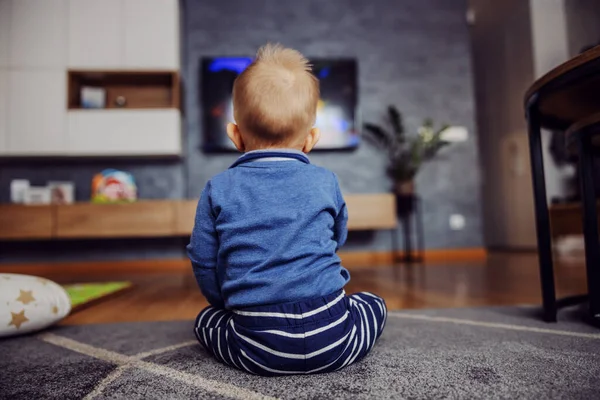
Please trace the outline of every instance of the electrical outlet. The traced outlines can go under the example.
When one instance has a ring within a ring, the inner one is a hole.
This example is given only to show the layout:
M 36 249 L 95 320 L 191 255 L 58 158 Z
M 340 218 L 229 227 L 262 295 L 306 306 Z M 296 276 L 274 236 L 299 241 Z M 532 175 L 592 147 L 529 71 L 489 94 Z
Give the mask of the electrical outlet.
M 452 230 L 462 230 L 465 226 L 465 219 L 463 215 L 459 214 L 452 214 L 449 218 L 449 225 Z
M 440 138 L 445 141 L 450 142 L 464 142 L 468 140 L 469 133 L 467 128 L 463 126 L 450 126 L 445 130 L 441 133 Z
M 472 8 L 468 8 L 466 12 L 466 20 L 468 25 L 474 25 L 476 21 L 476 14 L 474 9 Z

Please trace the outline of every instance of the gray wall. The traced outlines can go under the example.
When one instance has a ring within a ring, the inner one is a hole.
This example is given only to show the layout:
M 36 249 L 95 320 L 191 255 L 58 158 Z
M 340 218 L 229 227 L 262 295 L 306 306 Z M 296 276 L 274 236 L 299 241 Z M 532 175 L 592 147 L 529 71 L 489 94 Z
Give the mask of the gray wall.
M 408 130 L 414 132 L 424 117 L 431 117 L 438 121 L 468 127 L 469 139 L 444 150 L 439 158 L 426 166 L 417 178 L 418 191 L 424 201 L 424 221 L 427 248 L 461 248 L 481 246 L 480 177 L 474 121 L 473 87 L 468 32 L 465 20 L 466 4 L 465 0 L 376 0 L 368 2 L 359 0 L 307 0 L 300 2 L 273 0 L 254 1 L 224 0 L 215 2 L 182 0 L 183 38 L 182 42 L 186 149 L 182 161 L 161 161 L 58 163 L 9 162 L 0 165 L 0 201 L 7 202 L 10 179 L 28 178 L 35 184 L 43 184 L 48 180 L 72 180 L 77 183 L 77 200 L 88 200 L 91 176 L 106 166 L 132 171 L 138 182 L 140 198 L 166 198 L 197 197 L 208 179 L 231 164 L 236 155 L 205 155 L 199 149 L 202 137 L 198 91 L 198 61 L 202 56 L 251 55 L 266 41 L 276 41 L 296 48 L 310 57 L 357 57 L 359 64 L 360 114 L 362 121 L 380 122 L 387 104 L 396 104 L 405 116 Z M 337 172 L 343 190 L 347 193 L 373 193 L 387 191 L 390 185 L 384 174 L 384 160 L 381 153 L 365 143 L 357 151 L 350 153 L 316 153 L 311 155 L 313 162 Z M 163 242 L 130 242 L 131 246 L 79 242 L 77 255 L 63 256 L 61 251 L 53 250 L 49 257 L 101 258 L 113 249 L 112 258 L 148 257 L 182 255 L 179 243 L 164 241 L 164 252 L 158 251 Z M 353 234 L 346 250 L 389 248 L 389 232 L 379 232 L 372 234 Z M 29 259 L 29 247 L 4 244 L 0 246 L 0 260 Z M 456 212 L 466 217 L 465 230 L 450 231 L 448 217 Z M 39 257 L 44 257 L 47 245 L 36 248 Z M 66 243 L 52 245 L 53 249 L 71 246 Z
M 188 152 L 189 192 L 192 196 L 199 194 L 207 179 L 228 166 L 233 157 L 207 156 L 198 152 L 202 134 L 199 121 L 198 62 L 202 56 L 219 55 L 252 55 L 259 46 L 269 41 L 279 42 L 297 49 L 309 57 L 356 57 L 359 61 L 359 91 L 361 119 L 379 123 L 388 104 L 396 104 L 405 116 L 408 130 L 414 132 L 424 117 L 431 117 L 440 122 L 466 126 L 471 134 L 468 141 L 446 149 L 439 159 L 426 166 L 418 178 L 418 191 L 424 200 L 426 245 L 431 248 L 481 247 L 480 182 L 474 122 L 473 90 L 468 32 L 465 16 L 466 2 L 462 0 L 429 0 L 415 1 L 374 0 L 285 1 L 271 0 L 256 1 L 228 0 L 210 2 L 189 0 L 182 3 L 186 26 L 185 69 Z M 389 190 L 389 183 L 384 174 L 384 160 L 380 152 L 365 144 L 353 153 L 312 154 L 312 162 L 333 170 L 339 177 L 342 189 L 347 193 L 375 193 Z M 390 248 L 387 233 L 381 233 L 367 243 L 350 243 L 348 248 Z M 464 214 L 467 226 L 461 231 L 450 231 L 448 219 L 452 213 Z

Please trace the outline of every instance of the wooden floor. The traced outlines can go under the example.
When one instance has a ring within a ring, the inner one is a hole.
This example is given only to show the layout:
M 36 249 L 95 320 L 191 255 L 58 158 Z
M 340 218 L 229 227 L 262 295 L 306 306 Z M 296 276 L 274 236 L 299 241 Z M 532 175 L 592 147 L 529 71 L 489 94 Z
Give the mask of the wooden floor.
M 536 254 L 523 253 L 495 253 L 480 261 L 438 263 L 419 266 L 349 266 L 353 278 L 346 288 L 346 292 L 368 291 L 376 293 L 384 297 L 390 309 L 460 307 L 494 305 L 540 304 L 540 294 Z M 70 315 L 63 323 L 67 324 L 192 319 L 207 304 L 198 289 L 187 261 L 177 260 L 136 263 L 95 263 L 72 265 L 32 266 L 0 266 L 0 272 L 12 272 L 38 275 L 63 283 L 69 283 L 120 280 L 128 280 L 134 282 L 135 288 Z M 560 296 L 584 293 L 586 284 L 583 262 L 558 263 L 556 267 L 557 292 Z

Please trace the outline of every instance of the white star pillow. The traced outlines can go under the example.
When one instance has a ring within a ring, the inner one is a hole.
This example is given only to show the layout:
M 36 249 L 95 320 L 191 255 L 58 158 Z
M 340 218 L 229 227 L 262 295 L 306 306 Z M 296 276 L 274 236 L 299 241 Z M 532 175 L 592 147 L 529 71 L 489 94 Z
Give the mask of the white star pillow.
M 71 307 L 70 299 L 66 291 L 59 284 L 43 278 L 25 275 L 0 273 L 0 337 L 10 336 L 37 331 L 45 328 L 59 321 L 69 314 Z

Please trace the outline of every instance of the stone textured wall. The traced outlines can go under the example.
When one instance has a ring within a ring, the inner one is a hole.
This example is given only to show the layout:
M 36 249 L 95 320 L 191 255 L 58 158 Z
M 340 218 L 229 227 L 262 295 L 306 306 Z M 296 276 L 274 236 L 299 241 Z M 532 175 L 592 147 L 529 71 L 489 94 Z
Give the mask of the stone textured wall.
M 197 197 L 208 179 L 230 165 L 236 156 L 232 154 L 207 155 L 200 151 L 202 132 L 200 113 L 198 67 L 202 56 L 252 55 L 260 45 L 272 40 L 296 48 L 310 57 L 354 57 L 358 60 L 359 78 L 359 117 L 361 121 L 380 122 L 388 104 L 396 104 L 404 115 L 408 130 L 414 133 L 424 117 L 431 117 L 438 121 L 468 127 L 469 139 L 444 150 L 438 159 L 427 165 L 418 176 L 417 187 L 423 201 L 426 244 L 428 248 L 454 248 L 477 247 L 482 245 L 480 205 L 480 174 L 474 125 L 474 101 L 468 28 L 465 20 L 466 0 L 330 0 L 326 1 L 236 0 L 205 1 L 182 0 L 182 77 L 184 85 L 184 126 L 185 154 L 181 160 L 161 161 L 156 160 L 56 162 L 11 161 L 0 164 L 0 203 L 9 201 L 9 180 L 16 178 L 30 179 L 34 184 L 43 184 L 49 180 L 71 180 L 77 183 L 77 200 L 88 200 L 92 175 L 103 168 L 112 167 L 131 171 L 137 179 L 141 198 L 170 198 Z M 333 170 L 339 177 L 342 189 L 347 193 L 375 193 L 389 190 L 389 183 L 384 173 L 384 159 L 381 153 L 365 142 L 355 152 L 317 153 L 311 155 L 312 162 Z M 56 249 L 47 255 L 55 258 L 68 257 L 101 258 L 112 251 L 111 258 L 152 257 L 184 255 L 178 242 L 168 241 L 139 242 L 129 241 L 130 245 L 79 243 L 77 255 L 71 257 Z M 352 234 L 346 250 L 381 250 L 390 248 L 389 232 Z M 1 244 L 0 260 L 29 259 L 27 247 Z M 466 225 L 462 231 L 450 231 L 448 217 L 454 213 L 465 215 Z M 52 245 L 52 249 L 70 248 L 67 242 Z M 47 246 L 39 245 L 38 252 L 43 259 Z
M 198 195 L 207 180 L 230 164 L 235 156 L 205 155 L 198 150 L 202 139 L 198 72 L 199 60 L 204 56 L 252 55 L 261 44 L 272 41 L 296 48 L 309 57 L 354 57 L 358 60 L 359 78 L 359 116 L 362 121 L 380 122 L 388 104 L 396 104 L 405 116 L 408 130 L 414 133 L 424 117 L 431 117 L 438 121 L 467 127 L 471 133 L 467 142 L 460 143 L 444 150 L 439 159 L 426 166 L 418 177 L 418 190 L 424 201 L 424 222 L 427 248 L 477 247 L 482 245 L 480 205 L 480 171 L 474 127 L 474 101 L 468 28 L 465 17 L 466 2 L 462 0 L 377 0 L 373 1 L 351 0 L 258 1 L 226 0 L 211 2 L 188 0 L 182 6 L 185 24 L 184 65 L 187 141 L 188 193 L 192 196 Z M 371 193 L 389 190 L 389 183 L 384 173 L 384 159 L 379 151 L 364 143 L 357 151 L 350 153 L 315 153 L 310 156 L 314 163 L 333 170 L 339 177 L 342 189 L 347 193 Z M 349 241 L 348 248 L 389 248 L 389 233 L 383 232 Z M 466 225 L 463 231 L 450 231 L 448 217 L 455 213 L 465 215 Z

